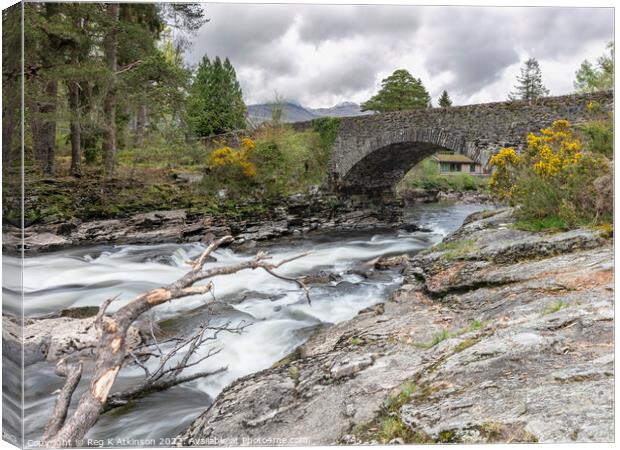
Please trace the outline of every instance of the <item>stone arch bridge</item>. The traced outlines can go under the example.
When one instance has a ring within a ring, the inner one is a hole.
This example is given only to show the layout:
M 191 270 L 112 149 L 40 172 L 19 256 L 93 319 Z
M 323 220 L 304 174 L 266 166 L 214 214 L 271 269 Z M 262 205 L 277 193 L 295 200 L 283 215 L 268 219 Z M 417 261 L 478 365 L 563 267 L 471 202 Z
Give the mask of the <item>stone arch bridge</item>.
M 445 108 L 422 109 L 342 118 L 337 136 L 334 143 L 329 168 L 330 186 L 340 194 L 382 195 L 392 191 L 396 184 L 409 170 L 423 159 L 442 149 L 462 153 L 486 167 L 491 156 L 502 148 L 510 146 L 522 151 L 526 143 L 527 133 L 549 126 L 556 119 L 566 119 L 577 125 L 593 117 L 602 116 L 613 110 L 613 91 L 607 91 L 590 94 L 549 97 L 530 102 L 526 101 L 511 101 Z M 596 107 L 587 106 L 592 102 Z

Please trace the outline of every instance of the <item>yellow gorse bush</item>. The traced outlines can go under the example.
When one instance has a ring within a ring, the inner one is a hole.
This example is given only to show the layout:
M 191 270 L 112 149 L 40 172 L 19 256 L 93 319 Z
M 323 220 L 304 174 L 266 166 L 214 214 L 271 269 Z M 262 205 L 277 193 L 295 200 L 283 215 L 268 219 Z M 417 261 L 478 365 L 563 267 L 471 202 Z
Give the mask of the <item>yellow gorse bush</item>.
M 528 147 L 522 155 L 518 155 L 513 148 L 505 148 L 489 159 L 489 165 L 495 169 L 489 180 L 489 189 L 503 199 L 512 198 L 515 188 L 515 173 L 521 168 L 531 168 L 538 177 L 564 177 L 570 175 L 570 169 L 576 165 L 582 157 L 583 145 L 578 136 L 572 131 L 570 123 L 566 120 L 557 120 L 548 128 L 540 130 L 540 134 L 530 133 L 527 138 Z
M 526 152 L 526 158 L 537 175 L 544 176 L 556 176 L 561 174 L 571 167 L 578 163 L 582 155 L 582 144 L 580 140 L 572 130 L 569 122 L 565 120 L 559 120 L 554 122 L 550 128 L 542 129 L 539 136 L 531 132 L 528 136 L 528 148 Z
M 489 189 L 503 199 L 511 198 L 514 188 L 512 169 L 521 165 L 523 158 L 517 154 L 514 148 L 503 148 L 500 152 L 492 156 L 488 163 L 495 169 L 489 180 Z
M 249 159 L 253 150 L 255 149 L 255 144 L 253 140 L 249 138 L 243 138 L 241 142 L 241 149 L 234 149 L 228 146 L 225 146 L 214 150 L 209 156 L 207 164 L 210 169 L 225 168 L 240 169 L 242 174 L 248 178 L 254 178 L 256 175 L 256 166 Z
M 256 147 L 255 141 L 250 138 L 245 137 L 241 141 L 241 145 L 243 150 L 247 152 L 249 152 L 253 151 Z
M 595 224 L 603 220 L 610 220 L 612 203 L 610 194 L 603 188 L 610 183 L 610 167 L 609 160 L 599 153 L 592 152 L 590 143 L 585 145 L 567 120 L 556 120 L 550 127 L 543 129 L 538 133 L 530 133 L 527 138 L 527 147 L 520 155 L 512 148 L 505 148 L 489 159 L 489 165 L 494 169 L 489 181 L 489 189 L 501 199 L 508 200 L 511 204 L 519 206 L 518 211 L 519 216 L 527 220 L 552 220 L 554 224 L 561 223 L 568 227 L 580 226 L 585 223 Z M 606 139 L 613 139 L 612 132 Z

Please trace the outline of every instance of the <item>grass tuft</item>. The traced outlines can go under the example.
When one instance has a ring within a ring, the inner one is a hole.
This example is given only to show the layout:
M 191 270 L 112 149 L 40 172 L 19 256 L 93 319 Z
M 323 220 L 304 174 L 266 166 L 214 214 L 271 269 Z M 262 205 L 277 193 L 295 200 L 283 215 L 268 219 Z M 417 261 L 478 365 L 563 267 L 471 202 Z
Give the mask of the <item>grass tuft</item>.
M 442 258 L 450 260 L 462 257 L 470 253 L 476 249 L 475 240 L 469 239 L 461 240 L 446 242 L 441 242 L 430 248 L 422 252 L 422 254 L 426 254 L 438 252 L 443 252 Z
M 363 340 L 357 337 L 353 337 L 351 338 L 350 339 L 350 344 L 354 346 L 359 346 L 363 344 L 364 342 Z
M 450 332 L 446 329 L 444 329 L 440 332 L 434 335 L 431 341 L 426 343 L 415 343 L 414 346 L 425 349 L 429 349 L 449 338 L 456 337 L 466 333 L 479 330 L 485 326 L 484 322 L 476 319 L 471 322 L 466 326 L 454 332 Z
M 548 307 L 543 311 L 542 316 L 547 315 L 555 313 L 561 310 L 570 306 L 568 303 L 562 301 L 558 301 L 558 302 Z
M 514 228 L 525 231 L 538 232 L 556 232 L 568 230 L 570 228 L 564 220 L 556 216 L 552 216 L 539 219 L 535 219 L 521 220 L 514 223 Z

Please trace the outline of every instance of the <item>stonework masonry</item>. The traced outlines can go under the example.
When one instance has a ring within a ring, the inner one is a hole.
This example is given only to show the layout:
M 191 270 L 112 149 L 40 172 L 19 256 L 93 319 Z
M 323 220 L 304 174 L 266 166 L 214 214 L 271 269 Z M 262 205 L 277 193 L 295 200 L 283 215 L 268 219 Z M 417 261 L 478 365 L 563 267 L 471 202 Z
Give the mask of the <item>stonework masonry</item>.
M 520 151 L 525 148 L 528 132 L 536 132 L 559 119 L 566 119 L 575 125 L 597 117 L 603 117 L 613 110 L 613 90 L 595 93 L 542 98 L 535 101 L 510 101 L 444 108 L 421 109 L 342 118 L 339 131 L 333 147 L 329 170 L 330 184 L 335 191 L 345 193 L 364 193 L 389 190 L 415 165 L 438 150 L 445 149 L 464 154 L 486 167 L 490 157 L 504 147 L 513 147 Z M 304 127 L 300 122 L 295 128 Z

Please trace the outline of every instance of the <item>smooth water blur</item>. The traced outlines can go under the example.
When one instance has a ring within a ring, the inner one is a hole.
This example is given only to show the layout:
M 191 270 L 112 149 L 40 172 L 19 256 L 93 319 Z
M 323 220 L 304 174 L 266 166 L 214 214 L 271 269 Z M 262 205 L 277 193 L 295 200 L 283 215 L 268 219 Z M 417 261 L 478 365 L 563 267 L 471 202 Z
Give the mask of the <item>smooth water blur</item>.
M 317 327 L 350 319 L 360 310 L 384 300 L 403 280 L 397 271 L 388 271 L 367 279 L 346 272 L 350 269 L 377 256 L 417 252 L 437 242 L 447 233 L 458 227 L 467 215 L 486 207 L 478 205 L 433 205 L 417 206 L 407 214 L 409 221 L 430 229 L 432 232 L 405 232 L 401 230 L 347 233 L 315 233 L 299 239 L 274 241 L 266 248 L 275 261 L 308 251 L 312 253 L 278 269 L 279 273 L 289 276 L 309 274 L 322 270 L 339 274 L 343 279 L 325 285 L 313 286 L 311 290 L 312 305 L 308 305 L 304 293 L 294 284 L 275 278 L 261 270 L 247 270 L 223 277 L 214 278 L 215 296 L 193 296 L 162 305 L 149 312 L 149 319 L 157 320 L 162 331 L 169 334 L 191 334 L 201 322 L 209 319 L 211 324 L 248 325 L 241 334 L 222 333 L 210 348 L 221 350 L 216 355 L 189 369 L 187 374 L 227 367 L 225 372 L 151 395 L 103 416 L 88 435 L 94 438 L 123 438 L 127 439 L 173 437 L 208 407 L 213 398 L 235 379 L 269 367 L 305 341 Z M 27 315 L 38 316 L 77 306 L 97 306 L 108 297 L 120 294 L 119 299 L 111 304 L 110 311 L 117 309 L 139 293 L 174 281 L 190 269 L 187 261 L 197 257 L 205 248 L 203 244 L 178 244 L 109 246 L 56 252 L 26 259 L 24 267 L 24 307 Z M 63 380 L 53 374 L 53 364 L 39 363 L 26 368 L 26 435 L 32 439 L 39 438 L 54 401 L 53 391 L 62 386 Z M 216 261 L 207 263 L 206 267 L 222 266 L 251 258 L 252 253 L 237 253 L 228 248 L 214 252 Z M 121 370 L 113 391 L 139 382 L 143 373 L 141 369 L 131 366 Z M 18 270 L 19 259 L 4 261 Z M 86 376 L 80 384 L 80 392 L 89 381 Z M 5 286 L 9 291 L 16 286 Z

